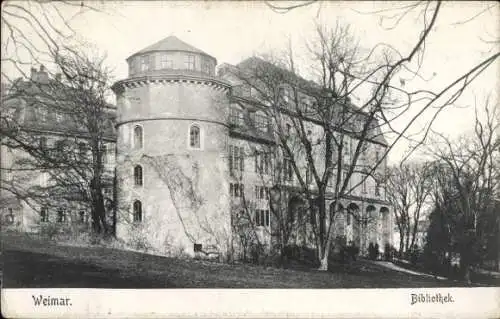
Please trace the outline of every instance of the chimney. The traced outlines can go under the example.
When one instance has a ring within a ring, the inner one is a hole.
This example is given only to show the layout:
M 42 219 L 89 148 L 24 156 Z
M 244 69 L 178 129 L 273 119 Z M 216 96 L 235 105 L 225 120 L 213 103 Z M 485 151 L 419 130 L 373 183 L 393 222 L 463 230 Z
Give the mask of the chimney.
M 35 81 L 37 80 L 38 72 L 36 68 L 32 67 L 31 68 L 31 74 L 30 78 L 31 80 L 35 80 Z
M 59 82 L 61 81 L 61 73 L 56 73 L 55 76 L 55 80 Z
M 37 81 L 38 81 L 42 83 L 48 83 L 49 78 L 48 75 L 47 71 L 45 69 L 44 65 L 40 65 L 40 70 L 37 77 Z

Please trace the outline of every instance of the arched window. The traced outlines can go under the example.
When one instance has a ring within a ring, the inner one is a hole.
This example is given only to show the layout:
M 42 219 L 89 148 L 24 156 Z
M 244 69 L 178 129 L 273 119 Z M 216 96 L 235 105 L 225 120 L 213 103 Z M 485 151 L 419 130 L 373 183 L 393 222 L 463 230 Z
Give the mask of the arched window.
M 200 148 L 200 130 L 199 126 L 195 125 L 192 125 L 190 128 L 190 147 L 193 148 Z
M 135 185 L 138 186 L 142 186 L 143 184 L 143 171 L 142 166 L 138 165 L 137 164 L 134 168 L 134 177 Z
M 134 127 L 134 147 L 135 149 L 139 149 L 143 148 L 143 128 L 140 126 L 138 125 Z
M 133 204 L 133 221 L 136 222 L 141 222 L 142 220 L 142 204 L 139 200 L 135 200 Z

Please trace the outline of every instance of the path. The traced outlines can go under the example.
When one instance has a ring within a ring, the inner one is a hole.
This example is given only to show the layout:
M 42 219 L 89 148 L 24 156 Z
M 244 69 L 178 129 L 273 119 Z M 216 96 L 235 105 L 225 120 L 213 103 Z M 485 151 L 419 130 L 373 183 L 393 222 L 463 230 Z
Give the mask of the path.
M 371 261 L 376 264 L 393 270 L 410 274 L 420 276 L 431 277 L 436 278 L 440 280 L 446 280 L 447 278 L 439 276 L 435 276 L 431 274 L 419 272 L 407 269 L 396 265 L 391 262 L 385 261 Z

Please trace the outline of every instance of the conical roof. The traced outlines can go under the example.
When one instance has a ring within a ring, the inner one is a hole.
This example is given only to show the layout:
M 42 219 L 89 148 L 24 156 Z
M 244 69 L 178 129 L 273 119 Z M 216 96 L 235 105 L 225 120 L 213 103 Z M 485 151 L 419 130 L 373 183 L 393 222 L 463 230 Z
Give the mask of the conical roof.
M 135 53 L 128 58 L 138 55 L 149 52 L 162 51 L 180 51 L 196 53 L 205 55 L 211 57 L 215 59 L 214 57 L 199 49 L 185 42 L 174 36 L 170 36 L 163 39 Z

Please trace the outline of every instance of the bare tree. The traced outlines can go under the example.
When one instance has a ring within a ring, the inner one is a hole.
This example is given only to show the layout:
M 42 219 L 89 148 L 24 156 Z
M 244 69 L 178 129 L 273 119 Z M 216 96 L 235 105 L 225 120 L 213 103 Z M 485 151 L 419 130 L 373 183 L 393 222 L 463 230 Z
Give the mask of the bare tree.
M 285 188 L 298 187 L 299 192 L 304 198 L 309 209 L 319 257 L 321 264 L 320 269 L 326 270 L 328 263 L 328 255 L 332 241 L 333 222 L 337 209 L 328 210 L 326 197 L 336 203 L 370 177 L 380 181 L 383 174 L 377 167 L 383 162 L 386 151 L 377 118 L 386 102 L 387 86 L 382 85 L 374 88 L 372 97 L 360 108 L 355 107 L 350 101 L 351 94 L 360 84 L 353 74 L 358 74 L 358 78 L 368 74 L 363 68 L 363 62 L 358 57 L 356 46 L 352 45 L 349 29 L 338 25 L 334 30 L 317 29 L 317 45 L 310 47 L 312 58 L 310 68 L 318 73 L 318 83 L 306 81 L 295 73 L 294 60 L 291 50 L 283 67 L 276 67 L 276 60 L 271 63 L 258 58 L 251 58 L 241 63 L 234 75 L 253 90 L 271 120 L 276 141 L 283 164 L 282 171 Z M 363 161 L 362 165 L 357 165 L 359 159 L 369 153 L 379 155 L 370 166 L 366 164 L 370 161 Z M 353 217 L 366 223 L 371 218 L 356 213 Z M 386 69 L 380 68 L 372 72 L 372 76 L 382 76 Z M 351 181 L 354 176 L 358 177 L 355 183 Z M 297 186 L 291 181 L 297 178 Z M 375 150 L 380 145 L 382 150 Z
M 491 106 L 487 105 L 484 109 L 487 119 L 481 120 L 476 111 L 476 116 L 473 134 L 462 137 L 455 141 L 448 138 L 436 132 L 437 140 L 432 150 L 437 162 L 434 173 L 435 179 L 434 202 L 437 209 L 447 213 L 450 221 L 449 230 L 452 240 L 452 249 L 460 254 L 460 263 L 466 280 L 470 282 L 470 267 L 478 262 L 478 253 L 484 246 L 484 240 L 491 234 L 484 226 L 488 224 L 499 225 L 498 212 L 495 213 L 495 203 L 494 193 L 498 185 L 500 174 L 498 159 L 500 147 L 500 140 L 496 132 L 499 127 L 497 115 L 498 105 Z
M 411 251 L 415 244 L 418 228 L 418 224 L 432 191 L 432 172 L 430 163 L 402 163 L 398 166 L 390 167 L 388 171 L 387 192 L 387 196 L 393 206 L 395 219 L 400 235 L 399 249 L 400 253 Z
M 315 228 L 321 269 L 326 269 L 331 236 L 331 223 L 325 222 L 328 216 L 325 205 L 325 190 L 334 173 L 337 178 L 333 180 L 334 189 L 332 199 L 337 201 L 348 192 L 349 179 L 357 167 L 356 163 L 368 139 L 379 135 L 382 128 L 391 136 L 391 142 L 367 175 L 375 173 L 389 151 L 401 140 L 414 141 L 415 149 L 424 142 L 438 114 L 456 102 L 470 84 L 475 79 L 497 60 L 500 53 L 495 51 L 442 88 L 434 91 L 417 89 L 412 91 L 405 89 L 401 74 L 420 76 L 427 41 L 433 31 L 441 12 L 442 2 L 424 3 L 411 3 L 396 14 L 396 23 L 410 11 L 418 11 L 421 25 L 417 39 L 406 53 L 383 43 L 375 46 L 366 57 L 360 57 L 359 52 L 343 28 L 337 27 L 333 32 L 326 32 L 319 27 L 315 46 L 309 46 L 314 57 L 308 60 L 309 71 L 315 70 L 318 86 L 296 79 L 296 62 L 291 51 L 282 66 L 289 72 L 276 72 L 270 65 L 253 70 L 254 75 L 240 74 L 260 95 L 276 124 L 276 134 L 284 156 L 291 158 L 291 168 L 298 180 L 302 191 L 310 201 L 311 212 L 317 209 Z M 321 166 L 316 165 L 313 143 L 308 139 L 308 131 L 302 119 L 308 114 L 300 110 L 301 103 L 300 92 L 314 98 L 313 117 L 320 122 L 323 149 Z M 347 166 L 336 160 L 332 160 L 334 153 L 342 154 L 343 139 L 347 135 L 355 136 L 356 146 Z M 293 115 L 288 118 L 292 128 L 291 132 L 283 125 L 282 104 L 279 87 L 285 85 L 292 92 L 288 97 Z M 430 116 L 431 120 L 427 122 L 420 139 L 416 142 L 409 134 L 415 122 L 425 114 Z M 305 162 L 309 167 L 318 192 L 313 196 L 301 173 Z M 285 12 L 313 3 L 309 2 L 295 6 L 268 4 L 275 10 Z M 355 112 L 349 105 L 349 99 L 361 95 L 366 97 Z M 294 145 L 300 145 L 301 158 L 294 156 Z M 339 128 L 349 127 L 348 134 L 338 134 Z M 394 121 L 404 121 L 401 129 L 396 129 Z M 359 94 L 360 88 L 369 89 L 370 94 Z M 344 168 L 349 168 L 345 179 L 340 178 Z
M 59 72 L 52 79 L 42 65 L 40 71 L 33 69 L 29 79 L 18 79 L 3 98 L 2 105 L 4 109 L 1 118 L 2 147 L 6 147 L 12 154 L 12 162 L 9 167 L 1 167 L 15 174 L 16 178 L 2 183 L 2 190 L 9 192 L 39 211 L 43 207 L 75 206 L 82 210 L 91 211 L 92 229 L 97 233 L 112 233 L 113 219 L 106 220 L 106 211 L 112 210 L 113 168 L 107 167 L 105 162 L 114 156 L 114 108 L 106 102 L 109 86 L 109 72 L 104 65 L 104 58 L 88 56 L 76 50 L 68 47 L 62 48 L 54 53 L 53 58 Z M 44 181 L 37 183 L 34 177 Z M 103 194 L 105 190 L 110 190 L 108 195 Z
M 10 0 L 2 2 L 1 19 L 2 41 L 2 82 L 13 83 L 16 79 L 11 75 L 16 73 L 25 78 L 30 77 L 29 68 L 34 65 L 48 65 L 53 63 L 54 54 L 68 46 L 83 48 L 88 45 L 73 27 L 73 22 L 82 14 L 95 13 L 104 14 L 103 6 L 99 2 L 79 1 L 36 1 L 32 0 L 20 1 Z

